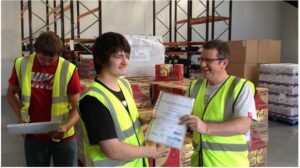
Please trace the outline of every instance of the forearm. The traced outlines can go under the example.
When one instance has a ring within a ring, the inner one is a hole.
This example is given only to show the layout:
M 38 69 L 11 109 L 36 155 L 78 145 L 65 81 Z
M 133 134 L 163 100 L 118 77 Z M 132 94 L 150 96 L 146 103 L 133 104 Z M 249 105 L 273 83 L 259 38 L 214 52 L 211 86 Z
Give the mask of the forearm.
M 150 147 L 140 146 L 142 147 L 131 145 L 121 142 L 122 143 L 122 147 L 118 150 L 116 151 L 112 151 L 109 156 L 110 156 L 111 159 L 120 160 L 130 160 L 138 158 L 148 157 L 148 155 L 150 152 L 151 151 Z M 120 150 L 121 149 L 123 150 Z
M 79 100 L 80 96 L 79 94 L 73 94 L 75 95 L 70 95 L 69 98 L 70 98 L 70 102 L 72 109 L 71 108 L 70 116 L 68 120 L 65 125 L 67 129 L 68 130 L 77 123 L 79 119 L 79 115 L 77 109 L 77 104 Z
M 159 154 L 158 148 L 154 145 L 145 147 L 146 146 L 137 146 L 129 144 L 122 142 L 115 138 L 116 139 L 112 139 L 101 141 L 99 143 L 100 147 L 103 152 L 108 158 L 116 160 L 130 160 L 138 158 L 148 157 L 152 157 L 154 158 L 158 156 Z
M 67 129 L 68 130 L 78 122 L 79 118 L 78 112 L 76 108 L 74 109 L 72 109 L 70 113 L 70 116 L 68 120 L 65 125 Z
M 204 134 L 215 135 L 228 136 L 240 134 L 246 134 L 246 133 L 250 128 L 251 123 L 251 119 L 247 117 L 240 117 L 226 122 L 220 123 L 207 123 L 206 126 L 206 130 L 204 133 Z

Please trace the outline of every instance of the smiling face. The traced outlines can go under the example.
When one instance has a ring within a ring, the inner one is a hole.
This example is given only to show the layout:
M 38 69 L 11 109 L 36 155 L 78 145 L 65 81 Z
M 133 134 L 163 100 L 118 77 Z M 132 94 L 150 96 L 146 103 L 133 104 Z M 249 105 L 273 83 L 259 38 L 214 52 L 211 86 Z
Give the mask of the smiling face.
M 200 59 L 201 76 L 209 81 L 209 82 L 214 83 L 213 81 L 215 81 L 219 79 L 222 75 L 226 74 L 226 67 L 228 63 L 228 59 L 218 58 L 218 53 L 217 49 L 213 48 L 211 49 L 203 49 L 202 52 Z
M 123 51 L 119 51 L 117 52 L 112 54 L 109 59 L 109 63 L 103 70 L 103 71 L 108 73 L 113 76 L 116 77 L 124 76 L 126 74 L 127 66 L 128 68 L 129 57 L 129 53 L 127 53 Z

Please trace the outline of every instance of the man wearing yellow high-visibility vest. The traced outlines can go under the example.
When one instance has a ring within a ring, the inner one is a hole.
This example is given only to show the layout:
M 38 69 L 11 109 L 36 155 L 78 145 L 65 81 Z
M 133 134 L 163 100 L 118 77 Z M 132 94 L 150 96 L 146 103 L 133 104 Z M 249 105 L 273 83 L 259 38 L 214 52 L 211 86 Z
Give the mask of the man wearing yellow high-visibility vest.
M 145 147 L 143 143 L 144 138 L 136 105 L 133 98 L 133 94 L 130 85 L 127 80 L 120 77 L 125 75 L 128 65 L 130 52 L 131 48 L 128 42 L 124 36 L 118 33 L 108 32 L 97 38 L 93 47 L 93 56 L 94 66 L 97 76 L 85 93 L 81 97 L 78 107 L 79 114 L 84 137 L 84 150 L 86 166 L 98 166 L 111 167 L 115 166 L 140 167 L 144 167 L 148 166 L 148 162 L 147 157 L 151 157 L 156 158 L 162 154 L 162 149 L 155 145 Z
M 195 103 L 193 109 L 192 115 L 187 115 L 181 118 L 180 124 L 186 124 L 193 132 L 193 144 L 194 150 L 191 161 L 191 166 L 203 167 L 220 167 L 231 166 L 229 167 L 249 166 L 248 155 L 248 148 L 246 134 L 249 131 L 251 123 L 251 118 L 256 116 L 256 111 L 254 99 L 254 93 L 255 89 L 253 83 L 244 79 L 228 75 L 226 70 L 227 66 L 230 66 L 229 61 L 230 52 L 227 44 L 219 40 L 213 40 L 204 44 L 201 55 L 199 59 L 202 79 L 192 81 L 189 88 L 189 96 L 195 98 Z
M 22 122 L 31 123 L 51 121 L 61 123 L 57 129 L 45 134 L 26 134 L 24 140 L 26 163 L 27 166 L 43 167 L 50 166 L 51 157 L 53 161 L 53 166 L 77 166 L 77 144 L 73 125 L 78 121 L 79 117 L 76 106 L 80 96 L 80 82 L 78 72 L 74 65 L 60 56 L 63 50 L 63 44 L 60 38 L 53 32 L 42 32 L 36 40 L 34 44 L 35 52 L 31 56 L 20 57 L 16 59 L 12 74 L 9 80 L 9 87 L 7 93 L 7 100 L 17 116 L 17 122 L 22 123 Z

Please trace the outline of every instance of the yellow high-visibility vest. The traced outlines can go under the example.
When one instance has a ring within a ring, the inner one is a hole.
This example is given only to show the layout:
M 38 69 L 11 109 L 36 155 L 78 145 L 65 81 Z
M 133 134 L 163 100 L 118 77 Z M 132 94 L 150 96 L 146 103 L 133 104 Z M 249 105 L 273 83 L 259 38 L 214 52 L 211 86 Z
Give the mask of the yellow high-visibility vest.
M 68 121 L 71 109 L 71 107 L 67 93 L 67 87 L 72 77 L 73 73 L 75 69 L 75 65 L 61 57 L 59 57 L 57 68 L 54 77 L 52 92 L 51 116 L 51 121 L 58 122 L 62 124 L 66 123 Z M 23 122 L 30 122 L 30 116 L 28 111 L 29 109 L 31 97 L 31 79 L 32 69 L 34 61 L 36 54 L 34 53 L 29 56 L 21 57 L 17 58 L 15 62 L 15 68 L 17 76 L 21 90 L 21 99 L 22 103 L 21 112 L 21 117 Z M 66 134 L 65 132 L 64 138 L 74 135 L 74 127 L 72 127 Z
M 125 98 L 128 105 L 129 113 L 118 98 L 106 88 L 100 84 L 94 81 L 83 95 L 81 99 L 88 95 L 96 98 L 108 109 L 113 120 L 118 139 L 123 142 L 131 145 L 140 146 L 143 144 L 144 138 L 140 123 L 138 111 L 136 106 L 132 95 L 132 91 L 129 82 L 122 78 L 118 78 L 118 83 L 123 93 Z M 81 118 L 81 125 L 84 137 L 84 152 L 85 156 L 86 166 L 96 166 L 113 167 L 117 166 L 119 167 L 123 166 L 130 167 L 143 167 L 143 159 L 148 167 L 148 162 L 147 158 L 140 158 L 135 159 L 126 161 L 114 160 L 110 160 L 103 152 L 98 144 L 90 144 L 88 138 L 87 132 L 84 121 L 83 122 Z M 101 122 L 99 125 L 94 126 L 101 126 Z M 80 102 L 78 106 L 80 108 Z
M 193 131 L 193 142 L 194 150 L 191 161 L 192 166 L 219 167 L 224 167 L 229 166 L 233 167 L 240 166 L 249 166 L 248 153 L 248 147 L 246 137 L 245 135 L 221 136 L 201 134 Z M 255 89 L 253 84 L 249 81 L 232 76 L 230 76 L 222 85 L 212 98 L 211 97 L 206 107 L 205 107 L 204 103 L 204 99 L 207 83 L 207 79 L 201 80 L 193 80 L 191 84 L 189 89 L 189 93 L 191 97 L 195 98 L 195 103 L 193 109 L 193 115 L 197 116 L 205 122 L 210 123 L 218 123 L 227 121 L 233 119 L 233 110 L 234 104 L 246 81 L 250 86 L 254 94 Z

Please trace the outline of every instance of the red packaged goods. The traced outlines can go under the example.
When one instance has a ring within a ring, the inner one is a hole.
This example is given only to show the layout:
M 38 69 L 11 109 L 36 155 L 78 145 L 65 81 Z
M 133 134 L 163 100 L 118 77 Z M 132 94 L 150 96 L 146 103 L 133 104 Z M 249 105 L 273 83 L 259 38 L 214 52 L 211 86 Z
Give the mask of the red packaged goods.
M 173 64 L 157 64 L 159 65 L 155 65 L 155 80 L 158 81 L 176 81 L 183 80 L 183 65 L 181 64 L 177 64 L 171 65 Z

